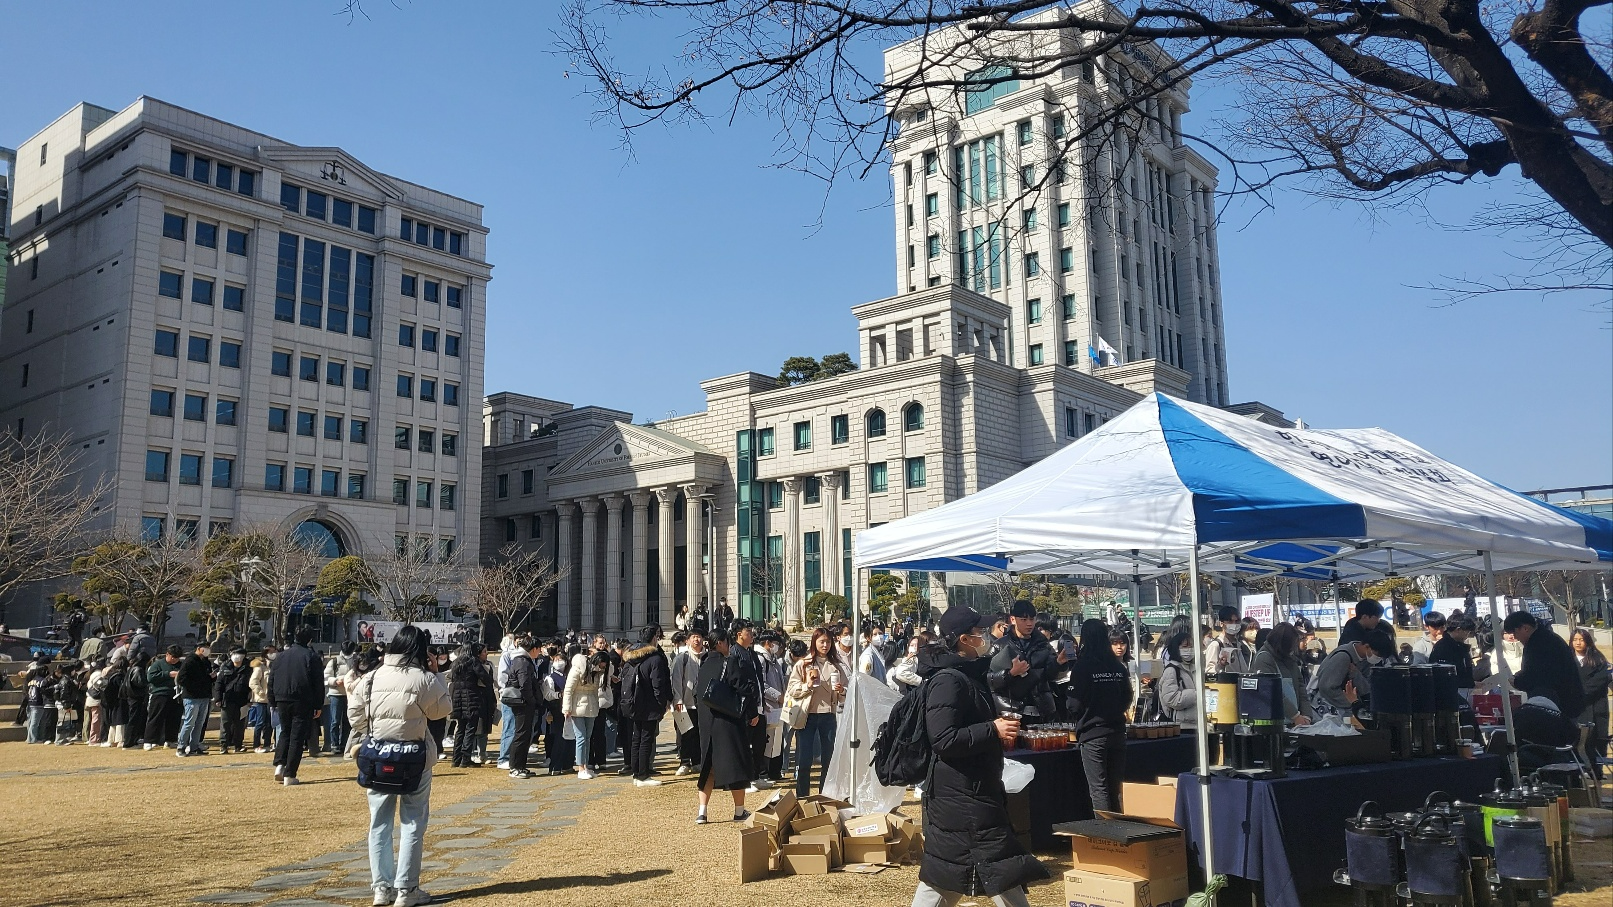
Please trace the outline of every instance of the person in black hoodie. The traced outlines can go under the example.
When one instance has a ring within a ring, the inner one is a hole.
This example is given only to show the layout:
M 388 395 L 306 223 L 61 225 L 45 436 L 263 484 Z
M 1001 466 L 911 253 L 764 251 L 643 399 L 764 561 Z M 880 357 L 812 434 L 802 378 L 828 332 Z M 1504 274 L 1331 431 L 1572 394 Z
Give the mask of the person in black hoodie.
M 1578 673 L 1578 664 L 1568 643 L 1549 629 L 1540 627 L 1536 618 L 1527 611 L 1519 611 L 1508 615 L 1503 624 L 1503 633 L 1523 643 L 1523 667 L 1512 677 L 1512 685 L 1530 696 L 1544 696 L 1552 700 L 1570 722 L 1584 710 L 1584 689 Z
M 1126 723 L 1125 712 L 1133 702 L 1133 690 L 1126 667 L 1115 654 L 1110 644 L 1108 627 L 1101 620 L 1089 619 L 1082 624 L 1080 647 L 1070 672 L 1069 713 L 1076 730 L 1078 744 L 1094 810 L 1122 811 L 1122 783 L 1124 775 Z
M 983 631 L 990 621 L 966 606 L 950 607 L 940 618 L 941 640 L 919 650 L 917 672 L 925 679 L 918 692 L 924 696 L 925 726 L 934 759 L 921 790 L 925 848 L 912 907 L 954 905 L 965 896 L 989 896 L 1001 907 L 1028 907 L 1025 883 L 1047 877 L 1047 871 L 1013 836 L 1002 778 L 1004 752 L 1018 734 L 1018 721 L 999 717 L 987 685 L 989 641 Z
M 182 704 L 183 715 L 178 742 L 178 756 L 207 755 L 204 743 L 211 705 L 214 697 L 214 679 L 216 672 L 210 658 L 210 649 L 206 643 L 199 643 L 191 654 L 180 662 L 176 679 L 176 689 Z
M 510 753 L 500 753 L 500 761 L 508 761 L 510 777 L 523 781 L 534 776 L 527 768 L 534 731 L 534 721 L 538 708 L 543 704 L 542 671 L 537 663 L 541 647 L 538 641 L 530 637 L 523 637 L 516 642 L 517 650 L 507 673 L 503 704 L 508 705 L 514 713 L 515 724 Z
M 1448 618 L 1444 625 L 1444 633 L 1433 645 L 1429 658 L 1430 662 L 1448 664 L 1456 667 L 1456 685 L 1459 690 L 1472 690 L 1475 684 L 1474 667 L 1469 641 L 1475 632 L 1475 625 L 1472 619 L 1463 614 Z
M 1051 690 L 1050 682 L 1057 667 L 1065 661 L 1062 651 L 1056 654 L 1044 634 L 1036 630 L 1034 607 L 1029 600 L 1021 599 L 1014 604 L 1010 612 L 1010 629 L 999 642 L 999 647 L 990 662 L 989 687 L 996 694 L 999 707 L 1020 713 L 1031 724 L 1055 720 L 1057 709 Z
M 659 624 L 649 624 L 641 630 L 639 646 L 628 650 L 623 657 L 620 694 L 617 704 L 622 731 L 627 736 L 626 765 L 631 768 L 635 786 L 659 786 L 660 782 L 652 777 L 658 728 L 673 699 L 669 663 L 659 643 L 662 633 Z
M 214 692 L 214 703 L 219 709 L 221 717 L 221 752 L 245 752 L 244 742 L 245 726 L 244 713 L 251 700 L 250 685 L 252 669 L 247 662 L 245 649 L 238 646 L 231 650 L 229 658 L 219 669 Z
M 275 778 L 286 786 L 298 785 L 297 774 L 303 754 L 307 750 L 314 720 L 319 716 L 325 697 L 322 658 L 309 647 L 315 633 L 312 627 L 304 626 L 295 631 L 294 643 L 279 653 L 271 664 L 269 680 L 270 696 L 279 712 L 282 730 L 277 740 L 274 760 Z

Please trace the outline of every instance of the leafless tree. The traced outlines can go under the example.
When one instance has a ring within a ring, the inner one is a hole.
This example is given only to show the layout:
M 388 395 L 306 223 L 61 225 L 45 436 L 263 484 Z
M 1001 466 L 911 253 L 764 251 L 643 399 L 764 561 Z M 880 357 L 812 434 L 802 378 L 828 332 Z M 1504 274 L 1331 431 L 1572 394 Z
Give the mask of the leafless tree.
M 439 603 L 444 595 L 462 588 L 465 581 L 465 571 L 457 554 L 440 552 L 433 549 L 429 538 L 417 537 L 412 542 L 402 541 L 392 549 L 378 556 L 365 559 L 372 574 L 366 596 L 381 605 L 386 616 L 392 620 L 408 622 L 427 620 L 436 616 Z
M 77 459 L 73 443 L 64 436 L 40 433 L 21 438 L 9 433 L 0 436 L 0 618 L 5 601 L 21 586 L 64 575 L 86 546 L 86 530 L 111 486 L 110 480 L 90 481 L 77 473 Z
M 539 550 L 523 551 L 518 544 L 503 547 L 494 561 L 471 570 L 464 587 L 463 610 L 487 622 L 495 619 L 503 632 L 510 632 L 524 622 L 543 602 L 569 573 L 564 567 L 557 569 L 554 560 Z
M 105 610 L 96 612 L 105 619 L 119 622 L 123 613 L 131 614 L 160 635 L 171 606 L 187 599 L 202 560 L 193 540 L 171 537 L 152 539 L 144 537 L 137 531 L 112 532 L 92 548 L 73 560 L 71 570 L 80 577 L 84 594 L 103 604 Z
M 1093 75 L 1093 99 L 1062 140 L 1071 161 L 1086 161 L 1081 147 L 1135 147 L 1125 137 L 1172 130 L 1156 101 L 1200 73 L 1224 73 L 1244 96 L 1240 111 L 1216 135 L 1233 170 L 1232 191 L 1258 192 L 1293 177 L 1314 193 L 1381 204 L 1419 199 L 1432 186 L 1496 177 L 1515 165 L 1538 194 L 1532 204 L 1490 209 L 1477 226 L 1529 229 L 1560 243 L 1562 255 L 1539 265 L 1548 272 L 1445 288 L 1457 294 L 1608 286 L 1608 247 L 1613 244 L 1613 89 L 1605 14 L 1581 21 L 1610 0 L 1323 2 L 1316 0 L 1175 0 L 1164 4 L 1012 0 L 567 0 L 562 45 L 624 137 L 653 122 L 754 110 L 780 125 L 780 163 L 825 177 L 876 168 L 911 112 L 927 109 L 958 119 L 959 97 L 998 84 L 1076 70 Z M 637 17 L 675 20 L 685 28 L 682 45 L 666 45 L 665 59 L 618 62 L 614 52 Z M 872 65 L 879 50 L 905 41 L 914 65 L 886 71 Z
M 285 640 L 288 631 L 287 620 L 295 603 L 311 593 L 325 558 L 309 544 L 298 538 L 294 530 L 285 530 L 273 525 L 246 526 L 236 528 L 228 545 L 235 555 L 244 579 L 240 585 L 240 593 L 246 600 L 245 611 L 271 618 L 275 640 Z

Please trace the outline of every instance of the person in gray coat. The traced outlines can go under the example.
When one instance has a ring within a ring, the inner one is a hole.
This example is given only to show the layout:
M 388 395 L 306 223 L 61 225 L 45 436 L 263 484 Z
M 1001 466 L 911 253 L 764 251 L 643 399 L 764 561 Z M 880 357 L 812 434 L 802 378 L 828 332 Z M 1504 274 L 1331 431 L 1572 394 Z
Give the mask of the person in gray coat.
M 1199 698 L 1193 672 L 1193 660 L 1196 656 L 1196 646 L 1191 628 L 1180 628 L 1166 640 L 1163 646 L 1164 663 L 1157 687 L 1161 710 L 1168 720 L 1179 722 L 1192 722 L 1196 716 Z
M 687 729 L 679 733 L 678 748 L 680 764 L 675 774 L 686 775 L 699 764 L 700 736 L 697 710 L 698 694 L 696 683 L 701 664 L 708 655 L 703 631 L 690 631 L 686 640 L 687 649 L 677 654 L 672 662 L 670 673 L 673 696 L 672 710 L 686 714 L 688 718 Z
M 1309 691 L 1314 711 L 1319 715 L 1335 714 L 1348 715 L 1352 713 L 1367 666 L 1367 659 L 1373 656 L 1373 647 L 1367 638 L 1359 637 L 1336 648 L 1321 664 L 1313 677 Z
M 1307 696 L 1302 694 L 1304 689 L 1300 677 L 1299 643 L 1300 635 L 1296 627 L 1288 623 L 1279 623 L 1271 632 L 1266 641 L 1251 663 L 1249 672 L 1259 674 L 1279 674 L 1282 680 L 1286 720 L 1296 725 L 1305 725 L 1315 720 L 1316 713 Z

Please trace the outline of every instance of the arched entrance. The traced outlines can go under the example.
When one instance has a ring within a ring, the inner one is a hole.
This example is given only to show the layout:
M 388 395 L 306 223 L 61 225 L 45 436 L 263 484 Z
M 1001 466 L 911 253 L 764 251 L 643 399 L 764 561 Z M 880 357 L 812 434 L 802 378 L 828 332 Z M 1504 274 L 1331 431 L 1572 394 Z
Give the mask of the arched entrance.
M 339 529 L 325 521 L 311 519 L 300 522 L 292 531 L 293 540 L 323 558 L 333 559 L 345 556 L 348 552 L 348 547 Z

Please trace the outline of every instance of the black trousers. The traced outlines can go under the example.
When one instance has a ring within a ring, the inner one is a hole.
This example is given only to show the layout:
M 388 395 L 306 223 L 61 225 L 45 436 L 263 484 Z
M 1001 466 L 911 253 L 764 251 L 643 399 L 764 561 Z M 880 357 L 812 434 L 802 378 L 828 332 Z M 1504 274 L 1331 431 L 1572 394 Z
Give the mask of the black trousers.
M 642 720 L 624 718 L 622 721 L 628 734 L 626 759 L 635 780 L 646 780 L 652 776 L 655 756 L 656 742 L 660 721 L 655 719 Z M 623 732 L 619 729 L 619 735 Z
M 144 739 L 146 743 L 160 746 L 169 743 L 176 743 L 181 722 L 182 712 L 179 700 L 171 696 L 152 695 L 148 700 Z
M 241 748 L 244 743 L 245 724 L 243 714 L 244 706 L 221 705 L 220 709 L 221 723 L 221 745 L 223 749 Z
M 694 766 L 701 762 L 700 751 L 700 737 L 698 715 L 696 709 L 689 709 L 688 714 L 691 721 L 691 726 L 689 730 L 679 735 L 678 744 L 678 752 L 680 763 Z
M 304 752 L 308 749 L 314 723 L 314 707 L 294 701 L 279 701 L 277 705 L 281 722 L 281 732 L 277 740 L 274 765 L 283 767 L 283 776 L 296 778 Z
M 544 745 L 547 753 L 547 765 L 550 771 L 566 772 L 573 768 L 575 748 L 573 741 L 564 739 L 565 725 L 558 700 L 546 704 L 547 726 Z
M 147 701 L 146 697 L 137 697 L 128 704 L 128 715 L 125 723 L 124 748 L 133 748 L 138 746 L 146 725 L 148 712 Z
M 511 706 L 515 718 L 511 752 L 500 755 L 507 760 L 511 770 L 526 770 L 528 765 L 529 751 L 533 738 L 536 707 L 522 704 Z
M 1094 810 L 1122 811 L 1122 786 L 1124 775 L 1126 745 L 1124 731 L 1103 730 L 1086 733 L 1080 737 L 1078 744 Z
M 480 723 L 480 707 L 476 707 L 454 712 L 455 721 L 453 766 L 458 767 L 472 766 L 471 757 L 475 752 L 479 735 Z
M 764 715 L 762 720 L 758 721 L 755 726 L 747 726 L 746 731 L 749 739 L 751 754 L 751 763 L 756 780 L 765 776 L 768 763 L 765 753 L 767 747 L 768 727 Z

